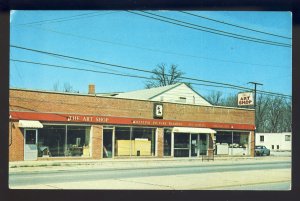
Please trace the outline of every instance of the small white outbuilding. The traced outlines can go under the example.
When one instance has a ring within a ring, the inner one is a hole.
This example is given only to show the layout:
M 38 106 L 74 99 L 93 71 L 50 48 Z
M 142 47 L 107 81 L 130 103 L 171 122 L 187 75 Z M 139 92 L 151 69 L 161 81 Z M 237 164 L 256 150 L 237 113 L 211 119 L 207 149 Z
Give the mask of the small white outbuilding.
M 255 145 L 261 145 L 265 146 L 272 151 L 291 151 L 292 133 L 290 132 L 285 132 L 281 133 L 256 133 L 255 138 Z

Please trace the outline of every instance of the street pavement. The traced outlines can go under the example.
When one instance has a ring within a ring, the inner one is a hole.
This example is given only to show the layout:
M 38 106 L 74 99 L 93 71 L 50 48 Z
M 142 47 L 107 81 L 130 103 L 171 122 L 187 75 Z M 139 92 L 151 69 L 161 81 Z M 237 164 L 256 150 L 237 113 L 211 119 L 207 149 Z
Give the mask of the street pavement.
M 133 168 L 154 167 L 158 167 L 188 165 L 195 165 L 199 166 L 206 165 L 231 164 L 244 163 L 244 162 L 253 163 L 257 163 L 269 161 L 291 161 L 291 156 L 275 156 L 253 157 L 233 157 L 226 156 L 222 157 L 216 157 L 214 161 L 205 161 L 207 160 L 202 161 L 201 158 L 141 158 L 121 159 L 117 159 L 85 160 L 79 159 L 75 160 L 52 160 L 30 161 L 25 161 L 9 162 L 9 173 L 18 172 L 33 172 L 54 170 L 77 169 L 83 169 L 93 167 L 101 168 L 106 169 L 116 169 Z
M 253 158 L 249 157 L 228 157 L 216 158 L 215 161 L 203 161 L 200 159 L 191 159 L 187 158 L 175 159 L 112 159 L 77 161 L 79 160 L 65 161 L 48 161 L 18 162 L 10 163 L 10 188 L 15 189 L 127 189 L 186 190 L 216 190 L 220 189 L 239 190 L 263 189 L 274 190 L 288 190 L 288 185 L 291 180 L 291 157 L 271 157 L 257 157 Z

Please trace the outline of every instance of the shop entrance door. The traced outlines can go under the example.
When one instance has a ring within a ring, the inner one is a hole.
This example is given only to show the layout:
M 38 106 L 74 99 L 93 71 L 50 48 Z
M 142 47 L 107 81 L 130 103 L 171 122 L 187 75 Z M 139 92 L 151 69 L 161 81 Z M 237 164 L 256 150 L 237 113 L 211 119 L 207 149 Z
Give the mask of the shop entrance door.
M 199 143 L 198 136 L 200 135 L 196 134 L 190 134 L 191 136 L 191 146 L 190 144 L 191 150 L 191 157 L 197 157 L 199 153 L 197 152 L 199 152 L 198 145 L 199 144 L 198 141 Z
M 199 155 L 207 155 L 208 143 L 208 134 L 199 134 Z
M 104 129 L 103 132 L 103 158 L 112 158 L 113 152 L 113 129 Z
M 37 129 L 25 129 L 24 134 L 24 160 L 27 161 L 33 160 L 37 160 L 38 153 L 37 146 Z
M 190 156 L 193 157 L 199 157 L 201 155 L 206 155 L 207 153 L 207 134 L 189 134 L 191 135 L 190 148 L 191 146 Z

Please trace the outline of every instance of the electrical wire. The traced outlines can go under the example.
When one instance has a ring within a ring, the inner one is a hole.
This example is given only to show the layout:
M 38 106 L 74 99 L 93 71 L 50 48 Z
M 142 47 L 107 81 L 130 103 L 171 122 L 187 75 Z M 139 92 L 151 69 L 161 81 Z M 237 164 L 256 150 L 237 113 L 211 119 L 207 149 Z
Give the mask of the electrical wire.
M 45 66 L 57 68 L 62 68 L 66 69 L 75 70 L 83 71 L 96 73 L 107 74 L 123 76 L 136 78 L 151 79 L 152 81 L 152 78 L 142 76 L 134 75 L 125 74 L 117 73 L 108 72 L 104 71 L 100 71 L 88 69 L 79 68 L 66 66 L 50 64 L 36 62 L 23 60 L 14 59 L 10 59 L 11 61 L 24 63 Z
M 203 16 L 199 15 L 200 14 L 195 14 L 183 11 L 177 11 L 179 12 L 187 14 L 193 16 L 208 20 L 224 24 L 235 27 L 251 31 L 264 34 L 273 36 L 287 39 L 292 39 L 291 37 L 283 36 L 277 34 L 269 33 L 271 32 L 266 32 L 255 29 L 253 29 L 249 28 L 234 24 L 223 21 L 218 20 Z
M 92 12 L 80 14 L 71 16 L 58 18 L 46 20 L 44 20 L 32 22 L 20 24 L 16 24 L 15 26 L 19 26 L 34 25 L 38 25 L 50 23 L 64 22 L 65 21 L 76 20 L 89 17 L 93 17 L 103 15 L 114 13 L 118 12 L 119 11 L 115 11 L 107 13 L 99 13 L 99 11 L 95 12 Z
M 10 59 L 11 61 L 24 63 L 38 65 L 56 68 L 60 68 L 72 70 L 76 70 L 89 72 L 105 74 L 116 75 L 126 77 L 138 78 L 142 79 L 153 80 L 160 80 L 158 79 L 152 78 L 143 76 L 128 74 L 115 73 L 102 71 L 98 71 L 89 69 L 85 69 L 74 67 L 65 66 L 59 65 L 49 64 L 37 62 L 28 61 L 15 59 Z M 189 82 L 184 82 L 186 83 L 194 85 L 207 86 L 211 87 L 224 88 L 239 90 L 241 90 L 241 88 L 237 87 L 224 86 L 205 84 L 203 84 L 191 82 L 187 81 Z M 259 90 L 257 90 L 257 93 L 265 94 L 269 95 L 278 96 L 289 98 L 291 98 L 289 96 L 281 94 L 271 92 L 267 92 Z M 249 88 L 247 88 L 245 89 L 251 90 L 253 90 Z
M 234 36 L 238 34 L 229 33 L 229 31 L 226 35 L 226 33 L 221 33 L 225 31 L 223 31 L 217 30 L 219 31 L 212 31 L 212 29 L 210 28 L 202 28 L 192 27 L 188 25 L 184 25 L 187 24 L 192 24 L 190 23 L 184 22 L 182 21 L 179 23 L 169 21 L 162 19 L 157 18 L 142 14 L 131 11 L 126 11 L 137 15 L 138 15 L 153 19 L 160 21 L 166 22 L 172 24 L 196 30 L 224 36 L 242 40 L 253 42 L 270 45 L 282 47 L 286 47 L 291 48 L 291 45 L 289 44 L 276 42 L 260 39 L 251 39 L 252 37 L 245 36 L 239 35 L 241 36 Z M 160 15 L 158 15 L 145 12 L 147 14 L 159 16 Z M 168 18 L 178 22 L 180 20 L 175 20 L 171 18 Z M 191 25 L 194 26 L 202 27 L 203 26 L 195 25 Z M 166 18 L 167 20 L 167 17 L 160 16 L 162 18 Z M 181 23 L 185 23 L 185 24 L 179 24 Z M 143 12 L 145 11 L 140 11 Z M 209 29 L 211 30 L 206 30 Z
M 139 46 L 121 43 L 104 40 L 102 40 L 90 37 L 80 35 L 71 33 L 58 31 L 47 28 L 37 27 L 33 25 L 30 25 L 26 27 L 28 27 L 45 31 L 47 31 L 58 34 L 69 36 L 82 39 L 93 41 L 121 46 L 135 48 L 149 51 L 156 52 L 161 52 L 161 53 L 187 57 L 201 59 L 211 60 L 219 62 L 233 63 L 249 65 L 262 66 L 264 66 L 278 68 L 284 67 L 282 66 L 278 66 L 266 64 L 248 63 L 249 62 L 236 61 L 226 60 L 222 59 L 205 57 L 193 55 L 185 54 L 178 53 L 164 50 L 148 48 Z
M 28 48 L 12 45 L 9 46 L 12 47 L 29 51 L 37 52 L 39 53 L 51 55 L 59 56 L 73 59 L 85 61 L 93 63 L 101 64 L 110 66 L 115 67 L 127 69 L 132 70 L 149 73 L 153 74 L 153 72 L 148 70 L 146 70 L 130 67 L 113 64 L 111 64 L 103 62 L 95 61 L 81 58 L 63 55 L 55 53 L 54 53 Z M 214 84 L 223 85 L 231 87 L 233 87 L 246 90 L 253 90 L 253 89 L 236 85 L 218 82 L 210 81 L 199 79 L 181 76 L 180 78 L 185 79 L 203 82 Z M 170 74 L 165 74 L 168 76 L 170 76 Z M 261 90 L 260 90 L 260 92 L 266 92 Z M 285 96 L 291 97 L 292 96 L 284 95 Z M 275 92 L 274 95 L 276 94 Z M 272 93 L 271 91 L 270 93 Z M 281 95 L 283 95 L 282 93 Z

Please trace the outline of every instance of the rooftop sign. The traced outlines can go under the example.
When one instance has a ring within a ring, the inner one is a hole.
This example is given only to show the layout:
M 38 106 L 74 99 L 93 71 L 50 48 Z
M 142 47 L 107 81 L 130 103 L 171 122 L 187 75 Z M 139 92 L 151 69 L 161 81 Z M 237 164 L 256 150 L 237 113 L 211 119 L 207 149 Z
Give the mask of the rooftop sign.
M 239 93 L 238 96 L 238 104 L 239 106 L 243 106 L 254 105 L 254 101 L 253 94 L 252 92 L 245 92 L 243 93 Z

